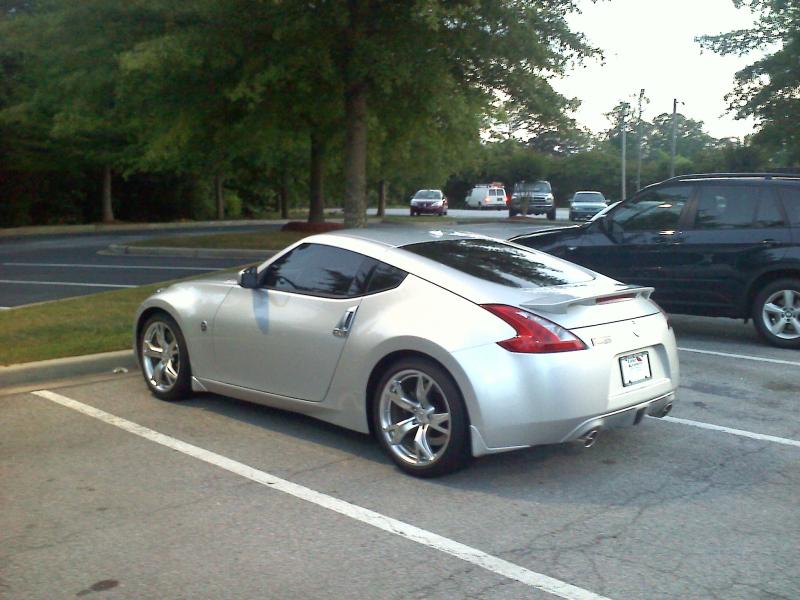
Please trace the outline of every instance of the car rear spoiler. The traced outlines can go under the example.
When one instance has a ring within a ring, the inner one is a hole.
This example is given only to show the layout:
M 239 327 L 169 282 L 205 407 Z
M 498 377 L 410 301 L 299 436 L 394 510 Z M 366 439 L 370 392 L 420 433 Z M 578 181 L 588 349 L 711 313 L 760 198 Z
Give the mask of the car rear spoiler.
M 654 291 L 653 287 L 628 286 L 614 291 L 588 296 L 577 296 L 561 293 L 548 294 L 539 300 L 521 303 L 521 307 L 537 311 L 556 314 L 566 313 L 571 306 L 590 306 L 628 300 L 639 297 L 647 300 Z

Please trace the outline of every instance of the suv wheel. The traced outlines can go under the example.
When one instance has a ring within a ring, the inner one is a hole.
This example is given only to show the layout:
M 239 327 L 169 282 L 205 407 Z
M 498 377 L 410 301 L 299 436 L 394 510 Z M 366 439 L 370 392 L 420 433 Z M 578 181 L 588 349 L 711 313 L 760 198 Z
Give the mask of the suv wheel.
M 556 216 L 556 209 L 554 208 L 552 209 L 547 211 L 547 219 L 550 220 L 555 220 Z
M 786 348 L 800 348 L 800 280 L 787 278 L 775 281 L 767 285 L 756 295 L 752 315 L 757 332 L 769 343 L 776 346 Z

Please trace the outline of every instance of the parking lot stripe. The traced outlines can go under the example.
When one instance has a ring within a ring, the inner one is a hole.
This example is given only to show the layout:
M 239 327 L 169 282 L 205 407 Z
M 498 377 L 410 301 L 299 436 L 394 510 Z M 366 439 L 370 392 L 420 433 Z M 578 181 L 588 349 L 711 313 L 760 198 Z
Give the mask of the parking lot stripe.
M 658 420 L 671 422 L 709 430 L 718 431 L 742 437 L 771 442 L 796 447 L 800 447 L 800 441 L 796 440 L 752 432 L 701 422 L 669 416 L 665 416 Z
M 509 579 L 568 600 L 609 600 L 603 596 L 540 573 L 535 572 L 472 547 L 412 525 L 278 477 L 218 454 L 168 436 L 133 422 L 48 390 L 31 392 L 38 396 L 96 419 L 148 440 L 220 468 L 250 480 L 335 512 L 355 520 L 447 554 Z
M 0 279 L 0 283 L 20 284 L 43 285 L 66 286 L 94 287 L 113 288 L 129 288 L 140 287 L 136 285 L 110 284 L 84 283 L 74 282 L 61 282 L 45 281 L 23 280 L 10 280 Z
M 221 268 L 188 267 L 178 266 L 158 266 L 136 265 L 109 265 L 87 264 L 57 263 L 38 263 L 16 262 L 3 262 L 4 266 L 46 267 L 90 268 L 103 269 L 133 269 L 156 270 L 176 270 L 199 271 L 209 271 L 224 270 Z
M 678 347 L 678 350 L 686 352 L 733 358 L 777 364 L 796 366 L 800 366 L 800 362 L 775 359 L 745 355 L 697 349 Z

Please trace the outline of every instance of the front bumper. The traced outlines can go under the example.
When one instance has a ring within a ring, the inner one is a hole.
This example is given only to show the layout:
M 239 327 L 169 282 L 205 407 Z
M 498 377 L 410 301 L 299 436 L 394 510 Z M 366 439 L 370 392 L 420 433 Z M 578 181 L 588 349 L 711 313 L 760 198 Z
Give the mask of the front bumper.
M 444 214 L 447 210 L 447 206 L 443 205 L 436 206 L 432 205 L 410 205 L 410 212 L 415 212 L 421 214 Z

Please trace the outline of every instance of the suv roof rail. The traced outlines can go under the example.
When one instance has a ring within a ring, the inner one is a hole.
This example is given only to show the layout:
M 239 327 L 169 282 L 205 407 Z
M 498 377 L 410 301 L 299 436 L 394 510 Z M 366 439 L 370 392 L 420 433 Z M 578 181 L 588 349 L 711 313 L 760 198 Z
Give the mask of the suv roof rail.
M 712 173 L 690 174 L 681 175 L 670 178 L 661 183 L 669 182 L 673 182 L 702 179 L 722 179 L 739 178 L 743 179 L 748 178 L 779 179 L 800 180 L 800 173 L 761 172 L 742 172 L 738 173 Z

